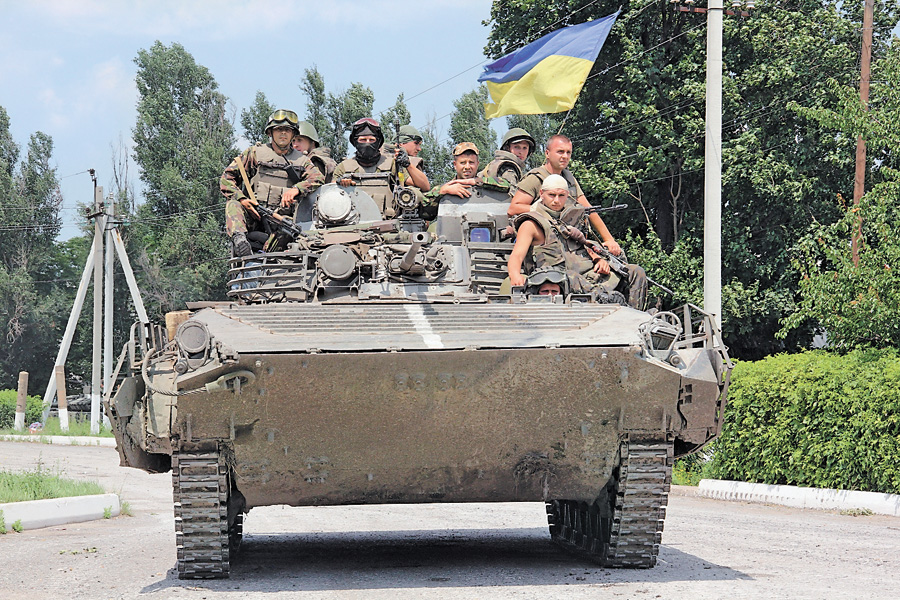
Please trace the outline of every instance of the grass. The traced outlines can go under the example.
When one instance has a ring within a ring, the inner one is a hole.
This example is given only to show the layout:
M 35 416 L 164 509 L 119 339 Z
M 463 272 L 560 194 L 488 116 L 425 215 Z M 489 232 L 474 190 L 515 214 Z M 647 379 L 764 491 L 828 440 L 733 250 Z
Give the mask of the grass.
M 7 471 L 0 471 L 0 503 L 27 501 L 42 499 L 104 494 L 105 490 L 97 483 L 92 481 L 77 481 L 63 478 L 57 473 L 52 472 L 39 464 L 34 470 L 15 473 Z
M 12 428 L 0 429 L 0 435 L 29 435 L 52 436 L 83 436 L 106 437 L 115 437 L 111 430 L 101 424 L 100 433 L 95 435 L 90 433 L 90 424 L 88 419 L 75 419 L 70 415 L 68 433 L 61 430 L 58 417 L 53 417 L 49 418 L 42 431 L 35 434 L 30 434 L 28 430 L 28 422 L 24 431 L 16 431 Z

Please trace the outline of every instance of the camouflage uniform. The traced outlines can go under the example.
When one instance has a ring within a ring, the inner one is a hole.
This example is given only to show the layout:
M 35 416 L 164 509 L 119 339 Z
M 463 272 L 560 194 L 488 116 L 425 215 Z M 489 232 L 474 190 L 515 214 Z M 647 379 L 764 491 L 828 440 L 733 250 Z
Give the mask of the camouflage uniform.
M 420 213 L 425 220 L 432 220 L 436 217 L 439 204 L 446 195 L 440 193 L 441 185 L 436 185 L 429 191 L 424 194 L 424 199 Z M 484 189 L 509 193 L 510 189 L 510 185 L 508 181 L 492 177 L 482 177 L 476 177 L 476 186 L 483 187 Z
M 587 227 L 583 207 L 568 204 L 561 212 L 551 211 L 542 203 L 536 203 L 529 212 L 518 215 L 515 220 L 516 229 L 526 220 L 532 220 L 544 234 L 544 243 L 532 247 L 531 256 L 532 264 L 525 270 L 540 269 L 554 269 L 566 272 L 570 292 L 579 294 L 600 293 L 605 294 L 608 300 L 624 304 L 627 296 L 627 303 L 638 310 L 644 310 L 648 283 L 643 269 L 639 265 L 629 264 L 629 281 L 623 282 L 619 275 L 613 272 L 606 275 L 597 274 L 593 269 L 594 261 L 588 254 L 583 244 L 572 238 L 566 230 L 570 226 L 583 231 Z M 625 290 L 624 296 L 620 290 Z
M 478 174 L 483 177 L 489 177 L 502 179 L 508 182 L 511 187 L 511 191 L 514 191 L 515 187 L 522 179 L 526 171 L 527 167 L 524 161 L 514 154 L 504 150 L 497 150 L 492 161 L 488 165 L 488 166 Z
M 258 143 L 245 151 L 226 168 L 220 180 L 220 189 L 226 200 L 226 231 L 229 237 L 233 237 L 235 233 L 246 233 L 250 230 L 263 230 L 262 223 L 241 205 L 241 200 L 248 197 L 243 188 L 243 180 L 236 160 L 242 160 L 257 200 L 273 208 L 280 207 L 282 192 L 291 186 L 299 190 L 298 199 L 312 192 L 324 183 L 324 177 L 308 158 L 294 149 L 284 155 L 278 155 L 270 144 Z M 286 167 L 289 163 L 293 164 L 301 176 L 301 181 L 296 184 L 291 184 Z M 290 214 L 294 208 L 278 209 L 284 214 Z
M 540 189 L 543 181 L 552 173 L 543 165 L 529 171 L 521 180 L 518 186 L 518 190 L 524 192 L 536 201 L 540 200 Z M 572 173 L 567 169 L 563 169 L 561 175 L 566 181 L 568 185 L 569 195 L 569 201 L 574 202 L 580 196 L 584 195 L 577 181 Z

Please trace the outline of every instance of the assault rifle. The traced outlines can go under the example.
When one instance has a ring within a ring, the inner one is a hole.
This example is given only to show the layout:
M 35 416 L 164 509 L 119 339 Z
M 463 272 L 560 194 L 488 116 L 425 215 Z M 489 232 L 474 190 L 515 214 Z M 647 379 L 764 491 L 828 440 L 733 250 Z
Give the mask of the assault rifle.
M 586 215 L 593 214 L 597 214 L 616 211 L 621 210 L 628 208 L 628 204 L 618 204 L 607 207 L 597 206 L 592 206 L 583 210 Z
M 290 216 L 276 214 L 271 208 L 262 204 L 257 204 L 254 207 L 260 215 L 269 221 L 269 223 L 275 226 L 274 234 L 280 239 L 286 237 L 293 241 L 300 237 L 305 235 L 300 226 L 296 224 Z

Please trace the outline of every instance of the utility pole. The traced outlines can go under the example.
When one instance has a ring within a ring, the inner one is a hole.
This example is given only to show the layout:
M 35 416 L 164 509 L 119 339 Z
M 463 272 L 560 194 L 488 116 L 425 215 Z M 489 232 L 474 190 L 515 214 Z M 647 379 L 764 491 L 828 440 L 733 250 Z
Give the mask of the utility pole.
M 96 177 L 92 174 L 94 181 L 94 203 L 93 207 L 94 231 L 93 249 L 94 259 L 93 288 L 93 346 L 90 425 L 91 434 L 98 434 L 100 425 L 100 402 L 102 355 L 103 313 L 103 237 L 106 221 L 103 214 L 103 188 L 96 185 Z
M 874 0 L 865 0 L 862 36 L 860 95 L 860 101 L 864 109 L 867 110 L 869 97 L 871 54 L 873 31 L 874 9 Z M 857 141 L 853 203 L 856 208 L 865 192 L 866 156 L 866 148 L 865 141 L 860 134 Z M 857 223 L 852 238 L 851 250 L 854 267 L 859 265 L 859 243 L 862 235 L 861 231 L 862 217 L 857 212 Z
M 722 100 L 723 56 L 723 19 L 725 14 L 747 18 L 750 13 L 741 9 L 742 4 L 749 10 L 755 9 L 755 0 L 732 0 L 730 10 L 725 9 L 723 0 L 709 0 L 707 8 L 694 6 L 694 0 L 683 0 L 687 6 L 680 5 L 678 0 L 670 0 L 677 11 L 707 14 L 706 128 L 705 143 L 704 234 L 704 311 L 712 314 L 718 327 L 722 325 L 721 274 L 722 257 L 721 248 L 722 179 L 721 171 L 722 157 Z

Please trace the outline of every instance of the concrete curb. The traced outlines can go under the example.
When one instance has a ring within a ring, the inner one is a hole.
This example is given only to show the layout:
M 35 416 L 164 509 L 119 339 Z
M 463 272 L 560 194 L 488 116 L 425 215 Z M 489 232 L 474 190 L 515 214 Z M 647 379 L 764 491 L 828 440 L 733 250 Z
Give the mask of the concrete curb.
M 702 479 L 698 487 L 700 496 L 722 500 L 753 502 L 775 504 L 799 508 L 829 510 L 869 509 L 874 513 L 900 517 L 900 495 L 871 492 L 811 488 L 781 485 L 773 485 L 720 480 Z
M 116 447 L 116 442 L 115 438 L 103 437 L 81 436 L 58 436 L 36 435 L 0 435 L 0 441 L 45 443 L 57 445 L 72 445 L 87 446 Z
M 97 495 L 59 498 L 0 504 L 7 530 L 11 530 L 14 522 L 21 521 L 22 529 L 35 529 L 52 526 L 101 519 L 105 517 L 104 511 L 109 509 L 109 517 L 119 516 L 121 509 L 118 494 L 103 494 Z

